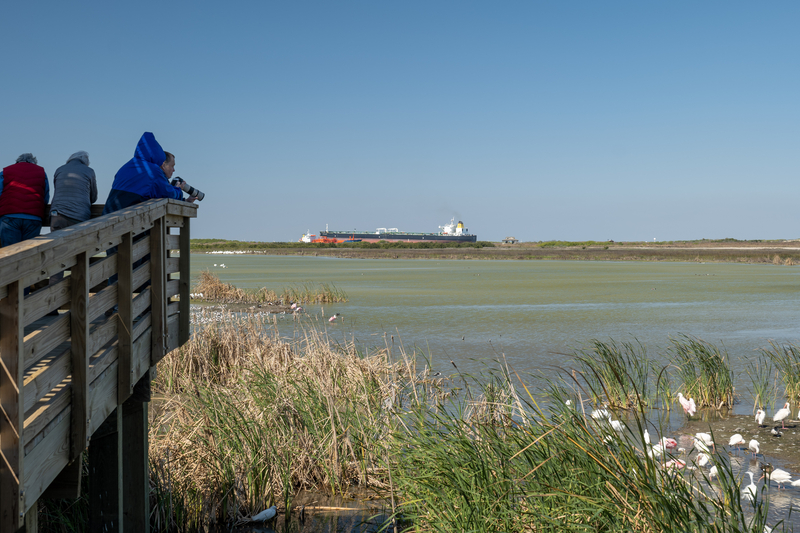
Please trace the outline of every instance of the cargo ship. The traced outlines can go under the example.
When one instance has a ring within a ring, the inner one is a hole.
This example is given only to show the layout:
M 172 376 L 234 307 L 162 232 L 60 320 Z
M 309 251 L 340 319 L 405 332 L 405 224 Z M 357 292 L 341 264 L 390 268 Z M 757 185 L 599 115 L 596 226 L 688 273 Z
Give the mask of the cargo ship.
M 440 232 L 436 233 L 415 233 L 401 231 L 397 228 L 378 228 L 373 232 L 350 230 L 352 231 L 336 231 L 330 230 L 320 231 L 319 237 L 309 233 L 305 234 L 301 239 L 302 242 L 369 242 L 373 243 L 382 241 L 397 242 L 477 242 L 477 236 L 469 233 L 462 221 L 455 222 L 454 217 L 449 224 L 439 226 Z

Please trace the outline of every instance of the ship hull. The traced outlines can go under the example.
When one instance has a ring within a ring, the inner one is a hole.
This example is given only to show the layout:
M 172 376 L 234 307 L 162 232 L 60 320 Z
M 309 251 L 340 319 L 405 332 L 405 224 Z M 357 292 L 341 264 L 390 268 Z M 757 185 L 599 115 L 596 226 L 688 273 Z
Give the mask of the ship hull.
M 332 239 L 353 240 L 360 240 L 364 242 L 376 243 L 381 241 L 388 242 L 407 242 L 411 243 L 428 242 L 436 243 L 459 242 L 477 242 L 477 236 L 468 234 L 456 235 L 449 235 L 429 233 L 411 233 L 399 232 L 375 234 L 377 233 L 354 232 L 320 231 L 320 236 Z

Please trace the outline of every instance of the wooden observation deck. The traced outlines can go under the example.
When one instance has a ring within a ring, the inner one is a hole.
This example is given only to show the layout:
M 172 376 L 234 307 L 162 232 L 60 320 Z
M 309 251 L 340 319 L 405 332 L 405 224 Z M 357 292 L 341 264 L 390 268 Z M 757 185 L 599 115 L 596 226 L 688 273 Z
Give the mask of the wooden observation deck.
M 163 199 L 150 201 L 12 246 L 0 248 L 0 532 L 35 531 L 37 502 L 41 498 L 75 498 L 79 495 L 84 452 L 88 453 L 89 531 L 147 531 L 149 527 L 147 408 L 155 366 L 166 353 L 189 340 L 190 241 L 189 220 L 196 216 L 197 206 L 182 201 Z

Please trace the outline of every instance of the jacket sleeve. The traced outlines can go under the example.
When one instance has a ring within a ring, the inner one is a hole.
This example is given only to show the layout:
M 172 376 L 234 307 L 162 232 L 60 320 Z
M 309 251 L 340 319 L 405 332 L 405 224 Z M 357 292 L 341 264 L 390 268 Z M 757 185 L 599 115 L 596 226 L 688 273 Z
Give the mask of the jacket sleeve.
M 171 198 L 181 200 L 183 199 L 183 191 L 178 187 L 172 186 L 166 178 L 162 176 L 153 180 L 154 193 L 153 198 Z

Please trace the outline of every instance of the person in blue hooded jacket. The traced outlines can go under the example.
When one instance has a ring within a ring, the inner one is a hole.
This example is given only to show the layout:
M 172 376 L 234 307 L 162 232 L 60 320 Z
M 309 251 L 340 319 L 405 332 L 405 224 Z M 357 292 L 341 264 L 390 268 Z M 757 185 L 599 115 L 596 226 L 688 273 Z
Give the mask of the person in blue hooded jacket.
M 151 132 L 145 132 L 139 141 L 133 158 L 120 168 L 116 174 L 108 197 L 103 210 L 103 215 L 155 198 L 164 198 L 183 199 L 183 192 L 180 187 L 172 186 L 168 179 L 174 171 L 174 156 L 164 151 Z

